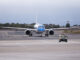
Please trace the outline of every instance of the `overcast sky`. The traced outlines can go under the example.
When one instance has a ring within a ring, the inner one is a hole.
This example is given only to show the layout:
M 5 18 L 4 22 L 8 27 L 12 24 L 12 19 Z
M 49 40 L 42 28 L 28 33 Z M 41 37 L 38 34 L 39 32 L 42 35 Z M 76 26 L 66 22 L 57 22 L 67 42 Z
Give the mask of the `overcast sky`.
M 65 25 L 66 21 L 71 21 L 69 22 L 73 25 L 74 24 L 80 24 L 80 0 L 0 0 L 0 23 L 4 23 L 8 22 L 13 23 L 11 22 L 20 23 L 33 23 L 35 22 L 35 18 L 37 15 L 38 22 L 43 24 L 46 23 L 50 24 L 51 23 L 56 24 Z

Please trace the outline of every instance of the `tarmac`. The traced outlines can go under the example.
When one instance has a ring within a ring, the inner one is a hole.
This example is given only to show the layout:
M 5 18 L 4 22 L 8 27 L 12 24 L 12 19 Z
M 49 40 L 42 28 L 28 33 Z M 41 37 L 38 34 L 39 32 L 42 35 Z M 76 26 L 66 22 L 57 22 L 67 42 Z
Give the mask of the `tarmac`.
M 30 37 L 27 35 L 26 35 L 24 31 L 20 31 L 8 30 L 0 30 L 0 40 L 50 40 L 59 39 L 59 34 L 63 33 L 61 32 L 63 31 L 53 31 L 55 32 L 54 35 L 47 37 L 44 36 L 44 33 L 43 36 L 44 37 L 39 37 L 42 35 L 36 34 L 34 33 L 32 37 Z M 80 39 L 80 34 L 67 34 L 69 40 L 70 39 Z
M 62 32 L 56 31 L 54 32 L 56 32 L 54 36 L 44 37 L 45 36 L 41 37 L 37 36 L 36 35 L 32 37 L 29 37 L 25 35 L 24 31 L 0 31 L 0 60 L 80 60 L 80 36 L 79 34 L 73 35 L 67 35 L 69 36 L 68 41 L 69 42 L 59 42 L 58 35 Z

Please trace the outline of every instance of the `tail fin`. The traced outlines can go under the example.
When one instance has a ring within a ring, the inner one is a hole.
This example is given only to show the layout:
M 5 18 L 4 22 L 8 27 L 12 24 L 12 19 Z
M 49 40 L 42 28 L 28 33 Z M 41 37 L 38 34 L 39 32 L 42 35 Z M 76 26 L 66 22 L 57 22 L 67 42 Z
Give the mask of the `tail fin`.
M 37 20 L 37 15 L 36 18 L 36 25 L 38 23 Z

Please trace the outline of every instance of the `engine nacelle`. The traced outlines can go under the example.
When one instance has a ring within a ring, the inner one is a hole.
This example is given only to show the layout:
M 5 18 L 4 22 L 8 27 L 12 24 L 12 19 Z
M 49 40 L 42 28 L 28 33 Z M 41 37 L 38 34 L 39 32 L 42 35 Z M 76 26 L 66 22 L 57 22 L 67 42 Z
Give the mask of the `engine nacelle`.
M 30 35 L 31 31 L 30 30 L 26 30 L 26 35 Z
M 49 33 L 50 35 L 54 35 L 54 31 L 52 30 L 50 30 Z

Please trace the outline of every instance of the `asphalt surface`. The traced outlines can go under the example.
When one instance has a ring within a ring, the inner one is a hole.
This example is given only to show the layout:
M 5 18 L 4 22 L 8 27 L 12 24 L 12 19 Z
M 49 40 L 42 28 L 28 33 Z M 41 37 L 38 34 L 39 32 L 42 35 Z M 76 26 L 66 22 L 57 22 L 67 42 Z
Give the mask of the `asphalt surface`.
M 0 40 L 53 40 L 51 39 L 55 40 L 53 39 L 59 39 L 59 34 L 63 33 L 61 32 L 63 31 L 55 31 L 54 30 L 55 34 L 51 36 L 51 34 L 49 37 L 45 37 L 43 33 L 43 37 L 39 37 L 42 35 L 38 34 L 34 34 L 32 35 L 34 36 L 30 37 L 27 35 L 26 35 L 24 31 L 11 31 L 5 30 L 1 30 L 0 33 Z M 69 40 L 70 39 L 80 39 L 80 34 L 67 34 Z
M 67 42 L 63 42 L 59 43 L 56 39 L 54 40 L 15 40 L 17 41 L 14 40 L 0 41 L 0 60 L 80 60 L 80 40 L 71 40 L 66 43 Z
M 69 40 L 68 38 L 68 42 L 59 42 L 58 35 L 61 34 L 61 31 L 55 31 L 55 35 L 47 37 L 39 37 L 39 35 L 34 35 L 33 37 L 29 37 L 25 35 L 24 31 L 0 31 L 0 60 L 80 60 L 80 35 L 78 34 L 74 35 L 68 34 Z

